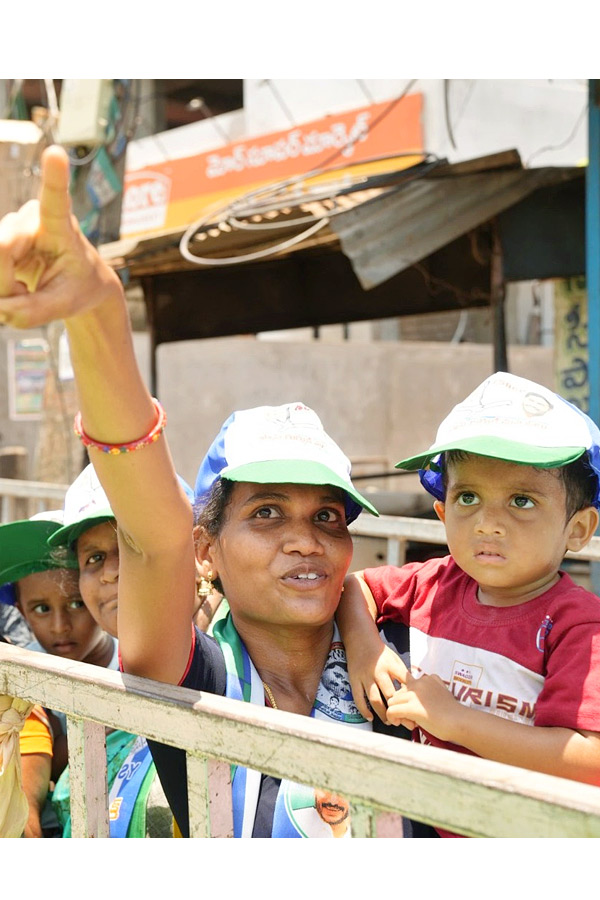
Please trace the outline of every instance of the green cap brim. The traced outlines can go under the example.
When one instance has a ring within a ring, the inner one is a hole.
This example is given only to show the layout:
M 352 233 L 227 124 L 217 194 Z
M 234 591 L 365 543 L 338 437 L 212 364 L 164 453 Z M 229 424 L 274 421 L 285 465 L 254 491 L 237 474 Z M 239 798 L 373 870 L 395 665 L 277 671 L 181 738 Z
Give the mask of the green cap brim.
M 77 562 L 72 555 L 56 556 L 48 544 L 48 538 L 60 528 L 58 523 L 42 520 L 20 520 L 0 526 L 0 584 L 13 583 L 31 574 L 57 568 L 77 568 Z
M 586 451 L 586 447 L 549 447 L 533 446 L 496 437 L 475 436 L 433 446 L 423 453 L 402 460 L 394 467 L 409 470 L 423 469 L 439 454 L 447 451 L 458 450 L 505 461 L 545 468 L 550 468 L 563 466 L 577 459 Z
M 376 516 L 380 516 L 377 509 L 357 491 L 351 483 L 347 481 L 323 464 L 308 460 L 275 460 L 250 463 L 221 472 L 221 477 L 228 480 L 239 482 L 285 484 L 331 485 L 341 489 L 361 507 Z
M 80 535 L 91 528 L 115 518 L 114 514 L 112 510 L 108 509 L 99 510 L 95 513 L 69 525 L 59 528 L 49 537 L 48 542 L 49 546 L 53 547 L 64 546 L 72 547 L 75 542 Z

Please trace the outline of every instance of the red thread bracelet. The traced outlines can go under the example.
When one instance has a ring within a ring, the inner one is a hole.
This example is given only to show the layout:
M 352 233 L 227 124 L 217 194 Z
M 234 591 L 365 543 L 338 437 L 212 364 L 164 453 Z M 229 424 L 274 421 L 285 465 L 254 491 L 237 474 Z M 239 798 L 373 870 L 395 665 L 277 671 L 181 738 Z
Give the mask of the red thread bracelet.
M 113 455 L 135 451 L 143 447 L 156 441 L 165 429 L 167 417 L 164 409 L 160 403 L 156 398 L 152 398 L 152 402 L 157 413 L 157 421 L 150 431 L 145 435 L 138 439 L 127 443 L 119 444 L 109 444 L 97 441 L 88 436 L 83 429 L 81 421 L 81 411 L 76 414 L 74 422 L 74 432 L 86 447 L 93 447 L 103 452 Z

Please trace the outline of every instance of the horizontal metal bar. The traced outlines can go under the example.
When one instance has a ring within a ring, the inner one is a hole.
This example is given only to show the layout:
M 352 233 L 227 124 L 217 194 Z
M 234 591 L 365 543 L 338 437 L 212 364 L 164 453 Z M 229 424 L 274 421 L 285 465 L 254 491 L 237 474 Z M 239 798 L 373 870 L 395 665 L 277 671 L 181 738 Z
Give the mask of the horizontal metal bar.
M 67 713 L 179 747 L 196 756 L 207 756 L 343 794 L 354 804 L 400 813 L 464 835 L 487 837 L 579 837 L 600 836 L 600 788 L 433 747 L 348 728 L 339 725 L 164 684 L 5 645 L 0 645 L 0 692 L 38 702 Z

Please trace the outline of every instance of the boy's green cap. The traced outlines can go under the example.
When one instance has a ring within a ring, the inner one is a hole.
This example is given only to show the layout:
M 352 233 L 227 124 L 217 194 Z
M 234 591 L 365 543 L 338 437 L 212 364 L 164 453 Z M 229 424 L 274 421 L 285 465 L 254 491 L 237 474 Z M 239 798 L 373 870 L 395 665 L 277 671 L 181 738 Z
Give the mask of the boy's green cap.
M 46 543 L 50 536 L 61 527 L 60 522 L 34 517 L 33 519 L 21 520 L 0 525 L 0 585 L 13 583 L 31 574 L 55 568 L 77 568 L 77 563 L 73 554 L 57 553 Z

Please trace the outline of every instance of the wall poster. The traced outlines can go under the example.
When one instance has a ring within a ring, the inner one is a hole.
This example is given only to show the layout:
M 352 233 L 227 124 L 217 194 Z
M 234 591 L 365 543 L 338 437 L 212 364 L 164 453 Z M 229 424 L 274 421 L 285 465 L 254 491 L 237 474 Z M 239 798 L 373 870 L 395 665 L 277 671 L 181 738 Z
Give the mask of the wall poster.
M 46 340 L 39 337 L 10 340 L 7 345 L 8 353 L 9 406 L 10 420 L 38 420 L 42 418 L 43 410 L 43 401 L 46 379 L 49 368 L 49 346 Z

